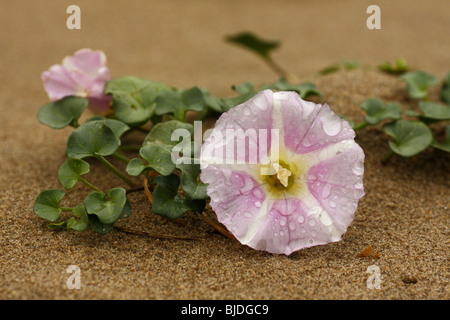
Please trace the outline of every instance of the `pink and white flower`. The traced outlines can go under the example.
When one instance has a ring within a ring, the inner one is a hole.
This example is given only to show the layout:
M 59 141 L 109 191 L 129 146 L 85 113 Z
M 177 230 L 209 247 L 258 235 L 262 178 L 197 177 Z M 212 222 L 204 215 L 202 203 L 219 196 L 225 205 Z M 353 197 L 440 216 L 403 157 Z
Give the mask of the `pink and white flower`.
M 355 133 L 349 124 L 334 113 L 328 106 L 305 101 L 295 92 L 274 92 L 265 89 L 248 101 L 231 109 L 220 117 L 211 133 L 202 146 L 201 163 L 201 180 L 208 184 L 207 192 L 211 199 L 210 204 L 218 218 L 241 243 L 258 250 L 287 255 L 303 248 L 339 241 L 352 221 L 360 198 L 364 196 L 363 180 L 364 166 L 364 152 L 354 140 Z M 251 134 L 255 129 L 259 134 Z
M 65 57 L 61 65 L 54 65 L 48 70 L 42 73 L 41 77 L 46 91 L 52 101 L 55 101 L 67 96 L 75 96 L 89 98 L 89 108 L 96 113 L 104 114 L 110 109 L 112 100 L 111 96 L 105 95 L 104 90 L 106 82 L 110 80 L 110 75 L 109 70 L 106 65 L 106 55 L 101 51 L 93 51 L 90 49 L 80 49 L 74 53 L 74 55 Z

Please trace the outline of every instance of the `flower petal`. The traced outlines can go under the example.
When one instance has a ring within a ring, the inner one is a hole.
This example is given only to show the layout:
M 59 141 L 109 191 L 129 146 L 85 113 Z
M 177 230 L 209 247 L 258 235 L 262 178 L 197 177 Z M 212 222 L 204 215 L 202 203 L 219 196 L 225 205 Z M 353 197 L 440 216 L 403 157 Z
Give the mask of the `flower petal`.
M 332 232 L 328 225 L 324 225 L 322 215 L 327 216 L 319 206 L 309 207 L 300 200 L 292 198 L 286 199 L 275 200 L 266 217 L 259 227 L 258 231 L 252 239 L 246 244 L 258 250 L 264 250 L 273 253 L 288 255 L 295 251 L 316 245 L 325 244 L 332 241 Z
M 305 101 L 295 92 L 272 92 L 267 89 L 245 103 L 234 108 L 220 117 L 210 137 L 203 143 L 201 160 L 202 168 L 201 180 L 208 184 L 207 192 L 211 199 L 211 206 L 216 213 L 218 218 L 241 243 L 259 250 L 288 255 L 297 250 L 312 246 L 340 240 L 343 234 L 352 221 L 359 200 L 364 194 L 363 185 L 364 153 L 354 140 L 355 134 L 349 124 L 333 113 L 327 105 L 319 105 Z M 270 136 L 270 144 L 264 146 L 259 139 L 237 135 L 237 141 L 256 140 L 256 152 L 262 151 L 276 172 L 262 170 L 261 163 L 265 156 L 257 156 L 258 164 L 251 163 L 252 156 L 229 155 L 227 150 L 255 152 L 254 148 L 236 147 L 235 136 L 226 129 L 265 130 L 279 130 L 279 134 Z M 271 150 L 279 145 L 281 152 L 273 154 Z M 278 169 L 283 171 L 285 175 L 276 174 Z M 274 139 L 279 139 L 277 144 Z
M 49 70 L 42 73 L 41 78 L 43 82 L 45 89 L 51 100 L 55 101 L 60 99 L 66 96 L 75 95 L 78 93 L 79 89 L 77 84 L 66 69 L 60 65 L 53 65 Z
M 354 138 L 355 134 L 348 122 L 342 119 L 331 110 L 328 105 L 319 105 L 299 99 L 294 93 L 286 94 L 281 100 L 280 98 L 284 133 L 284 142 L 287 147 L 294 152 L 300 154 L 308 153 L 323 148 L 341 141 Z
M 208 194 L 211 198 L 210 205 L 216 213 L 219 220 L 222 223 L 239 239 L 245 238 L 249 232 L 251 232 L 252 221 L 256 220 L 258 214 L 265 199 L 265 195 L 264 191 L 255 180 L 249 174 L 241 172 L 236 172 L 226 169 L 210 166 L 203 170 L 201 176 L 202 182 L 209 183 L 208 190 Z

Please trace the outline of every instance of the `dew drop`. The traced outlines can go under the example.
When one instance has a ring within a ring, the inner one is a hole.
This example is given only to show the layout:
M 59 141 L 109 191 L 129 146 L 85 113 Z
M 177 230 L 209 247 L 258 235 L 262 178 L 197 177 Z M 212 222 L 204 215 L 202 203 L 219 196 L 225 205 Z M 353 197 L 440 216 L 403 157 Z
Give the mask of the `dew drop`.
M 338 134 L 341 131 L 342 127 L 342 122 L 340 118 L 336 115 L 331 116 L 333 117 L 328 117 L 327 121 L 324 121 L 323 126 L 323 128 L 326 134 L 330 136 L 334 136 Z
M 309 245 L 313 245 L 314 244 L 314 240 L 310 238 L 308 240 Z
M 286 220 L 285 219 L 281 219 L 280 222 L 280 226 L 285 226 L 286 222 Z
M 310 226 L 314 226 L 316 223 L 315 219 L 312 219 L 312 218 L 308 220 L 308 222 Z
M 250 107 L 246 106 L 244 106 L 243 111 L 244 115 L 248 116 L 251 115 L 252 112 L 251 111 Z
M 302 142 L 302 144 L 306 147 L 312 146 L 311 145 L 312 143 L 311 142 L 309 138 L 310 137 L 305 137 Z
M 245 212 L 243 213 L 244 217 L 248 218 L 252 218 L 253 215 L 249 212 Z
M 303 223 L 305 220 L 304 216 L 303 215 L 299 215 L 297 219 L 297 220 L 299 223 Z
M 336 201 L 335 203 L 332 199 L 331 201 L 330 199 L 329 204 L 331 208 L 336 208 Z
M 291 231 L 295 230 L 296 226 L 294 222 L 290 222 L 289 224 L 289 228 Z
M 257 201 L 254 203 L 255 207 L 260 208 L 262 204 L 261 203 L 260 201 Z
M 280 236 L 284 236 L 284 231 L 280 231 Z

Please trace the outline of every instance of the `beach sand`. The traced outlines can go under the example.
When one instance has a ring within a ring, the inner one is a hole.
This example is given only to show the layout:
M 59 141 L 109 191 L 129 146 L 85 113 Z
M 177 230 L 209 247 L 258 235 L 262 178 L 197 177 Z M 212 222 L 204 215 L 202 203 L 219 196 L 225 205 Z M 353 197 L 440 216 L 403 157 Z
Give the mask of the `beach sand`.
M 183 225 L 154 216 L 144 192 L 129 194 L 134 215 L 117 226 L 160 234 L 187 237 L 208 237 L 201 240 L 165 239 L 116 230 L 102 237 L 91 230 L 80 233 L 48 230 L 46 222 L 35 215 L 32 209 L 35 198 L 43 189 L 60 188 L 56 172 L 65 159 L 64 152 L 70 129 L 56 131 L 38 123 L 36 113 L 48 100 L 40 79 L 40 73 L 80 48 L 102 49 L 106 54 L 112 77 L 133 75 L 184 88 L 202 85 L 218 96 L 232 96 L 231 85 L 250 80 L 257 85 L 275 81 L 278 77 L 261 59 L 224 41 L 224 36 L 246 30 L 255 32 L 268 39 L 280 39 L 283 45 L 274 53 L 274 60 L 304 81 L 311 81 L 323 92 L 323 96 L 310 98 L 315 102 L 326 103 L 335 111 L 359 122 L 364 116 L 358 105 L 369 96 L 400 103 L 404 109 L 417 109 L 417 102 L 408 98 L 405 84 L 396 77 L 377 72 L 377 64 L 402 56 L 414 67 L 434 74 L 440 78 L 450 69 L 450 41 L 448 37 L 450 2 L 445 0 L 423 1 L 398 0 L 380 4 L 382 15 L 381 30 L 368 30 L 366 9 L 372 1 L 235 1 L 158 1 L 76 1 L 82 11 L 82 30 L 67 30 L 66 25 L 68 1 L 7 1 L 0 2 L 0 299 L 449 299 L 449 155 L 428 150 L 412 158 L 392 157 L 385 166 L 379 162 L 389 151 L 388 138 L 379 125 L 358 131 L 356 140 L 366 153 L 364 184 L 366 195 L 361 200 L 353 221 L 341 241 L 302 250 L 287 256 L 256 251 L 216 233 L 203 219 L 191 214 L 182 217 Z M 91 160 L 91 172 L 87 177 L 103 189 L 125 185 L 96 162 Z M 361 61 L 360 69 L 320 76 L 316 72 L 343 59 Z M 69 290 L 66 284 L 69 265 L 77 265 L 81 271 L 81 290 Z M 69 205 L 79 204 L 90 191 L 78 184 L 63 200 Z M 370 266 L 378 266 L 381 278 L 380 289 L 370 289 L 367 285 Z M 368 246 L 373 248 L 377 256 L 357 257 Z M 438 88 L 432 88 L 430 96 L 435 102 L 438 98 Z

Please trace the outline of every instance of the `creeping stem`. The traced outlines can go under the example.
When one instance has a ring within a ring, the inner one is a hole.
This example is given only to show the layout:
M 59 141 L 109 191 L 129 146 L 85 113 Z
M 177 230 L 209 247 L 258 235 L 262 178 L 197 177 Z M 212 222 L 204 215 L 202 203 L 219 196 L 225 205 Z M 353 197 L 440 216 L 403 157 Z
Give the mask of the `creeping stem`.
M 85 179 L 81 177 L 77 178 L 83 183 L 92 189 L 96 191 L 100 191 L 101 193 L 101 190 Z
M 127 177 L 117 168 L 102 156 L 96 156 L 97 159 L 101 162 L 109 169 L 115 174 L 119 177 L 131 187 L 133 187 L 135 186 L 133 182 Z

